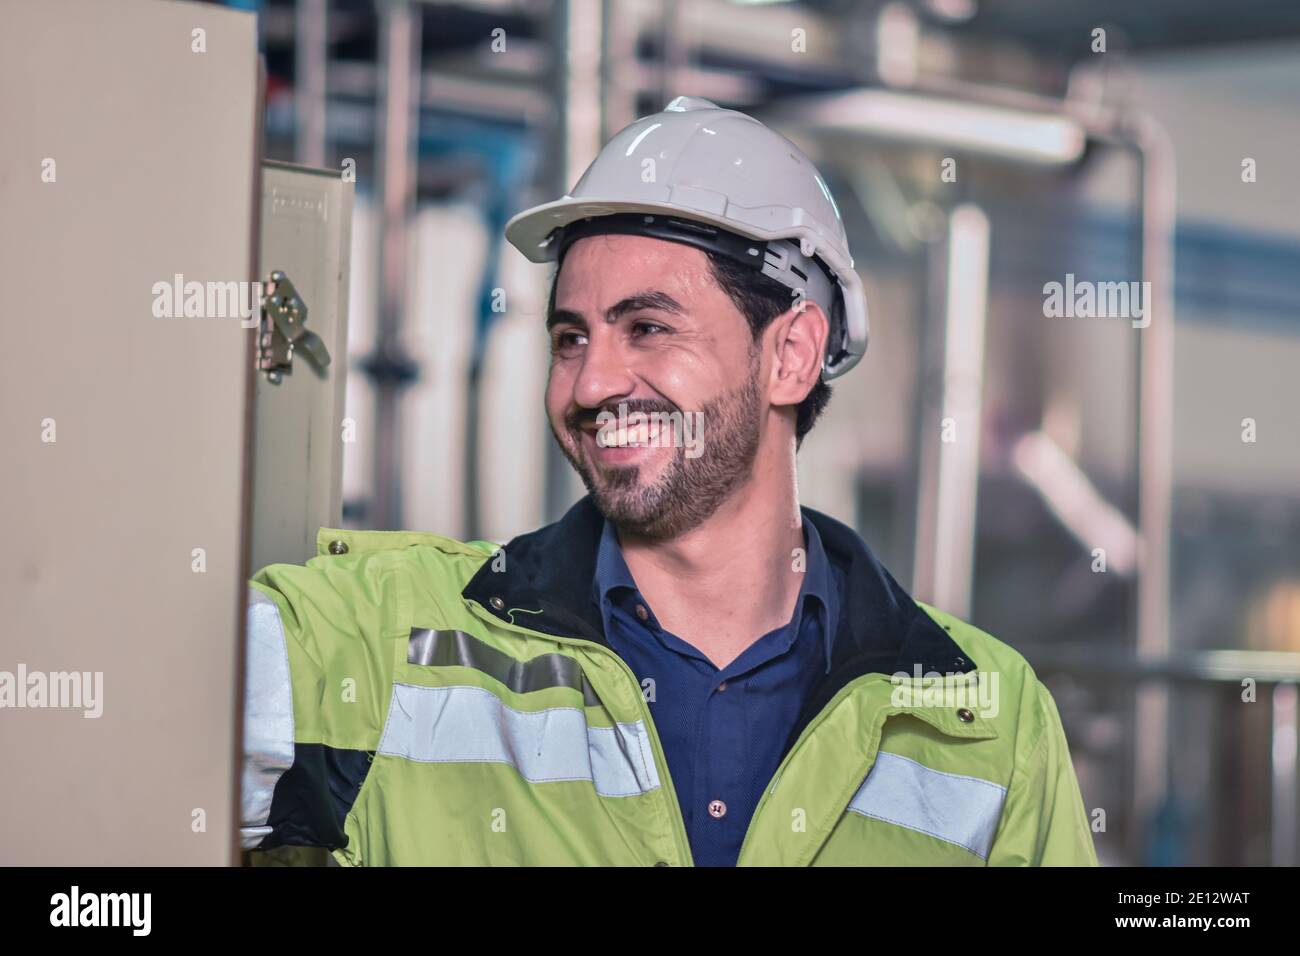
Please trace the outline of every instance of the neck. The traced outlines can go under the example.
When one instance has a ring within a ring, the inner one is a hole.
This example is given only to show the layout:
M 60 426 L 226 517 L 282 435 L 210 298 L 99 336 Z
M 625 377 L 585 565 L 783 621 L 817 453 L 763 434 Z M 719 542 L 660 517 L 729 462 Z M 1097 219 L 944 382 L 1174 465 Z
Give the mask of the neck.
M 750 476 L 706 521 L 669 541 L 652 541 L 619 532 L 620 544 L 629 569 L 662 626 L 701 651 L 721 669 L 759 637 L 790 622 L 802 583 L 804 562 L 796 562 L 796 549 L 806 548 L 798 501 L 793 442 L 768 461 L 756 461 Z

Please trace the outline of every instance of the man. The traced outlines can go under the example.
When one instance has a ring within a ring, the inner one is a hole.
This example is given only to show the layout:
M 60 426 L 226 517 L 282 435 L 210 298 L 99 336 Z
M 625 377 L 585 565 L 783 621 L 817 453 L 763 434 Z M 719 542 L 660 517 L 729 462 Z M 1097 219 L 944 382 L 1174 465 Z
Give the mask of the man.
M 568 196 L 514 217 L 506 236 L 531 259 L 559 263 L 547 317 L 552 353 L 545 407 L 556 439 L 590 492 L 558 522 L 497 546 L 418 533 L 321 531 L 320 554 L 305 566 L 272 565 L 254 577 L 250 622 L 246 846 L 327 845 L 341 864 L 866 865 L 1096 865 L 1088 824 L 1054 701 L 1019 654 L 973 627 L 912 600 L 846 525 L 798 504 L 794 455 L 829 397 L 827 380 L 848 371 L 866 348 L 866 308 L 837 208 L 815 168 L 793 144 L 745 115 L 682 96 L 614 137 Z

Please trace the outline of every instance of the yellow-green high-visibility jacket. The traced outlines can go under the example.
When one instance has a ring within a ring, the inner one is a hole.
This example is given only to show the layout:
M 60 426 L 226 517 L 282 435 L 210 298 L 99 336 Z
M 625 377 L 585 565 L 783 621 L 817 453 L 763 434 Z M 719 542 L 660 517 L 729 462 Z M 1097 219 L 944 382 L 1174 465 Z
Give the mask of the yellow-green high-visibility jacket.
M 304 565 L 270 565 L 253 576 L 249 610 L 243 828 L 246 846 L 323 845 L 344 865 L 691 865 L 692 859 L 682 815 L 643 687 L 606 641 L 591 585 L 603 517 L 586 497 L 557 522 L 498 546 L 412 532 L 320 531 L 319 554 Z M 789 735 L 780 767 L 763 792 L 738 857 L 740 865 L 1097 865 L 1090 829 L 1054 700 L 1020 654 L 980 630 L 911 599 L 848 526 L 805 507 L 846 586 L 830 664 Z

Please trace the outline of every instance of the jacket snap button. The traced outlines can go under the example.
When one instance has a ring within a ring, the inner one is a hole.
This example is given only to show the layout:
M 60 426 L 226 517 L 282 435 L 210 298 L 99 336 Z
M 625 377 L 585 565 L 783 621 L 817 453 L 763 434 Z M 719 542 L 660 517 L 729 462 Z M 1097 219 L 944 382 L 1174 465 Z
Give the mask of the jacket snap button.
M 344 540 L 336 540 L 331 542 L 328 547 L 329 553 L 335 555 L 347 554 L 349 550 L 348 546 Z
M 973 712 L 966 708 L 960 708 L 955 712 L 960 720 L 967 723 L 973 722 L 975 718 Z
M 489 599 L 489 603 L 495 610 L 503 610 L 505 606 L 504 600 L 498 596 L 494 596 Z
M 657 861 L 654 865 L 657 867 L 667 867 L 671 865 L 667 862 L 663 861 Z

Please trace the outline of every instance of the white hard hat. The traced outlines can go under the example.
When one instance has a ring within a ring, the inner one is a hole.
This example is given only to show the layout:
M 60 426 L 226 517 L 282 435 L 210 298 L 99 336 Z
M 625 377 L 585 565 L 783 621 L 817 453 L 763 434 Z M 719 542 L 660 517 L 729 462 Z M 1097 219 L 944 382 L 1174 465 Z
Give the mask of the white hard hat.
M 835 294 L 842 296 L 843 322 L 833 322 L 823 363 L 823 379 L 835 378 L 856 364 L 867 348 L 868 316 L 862 285 L 854 267 L 840 213 L 825 183 L 808 157 L 791 141 L 746 114 L 722 108 L 703 98 L 678 96 L 659 113 L 639 119 L 620 131 L 606 144 L 568 195 L 514 215 L 505 226 L 506 239 L 533 262 L 558 261 L 569 244 L 582 235 L 604 232 L 635 232 L 715 250 L 744 262 L 821 305 L 830 318 Z

